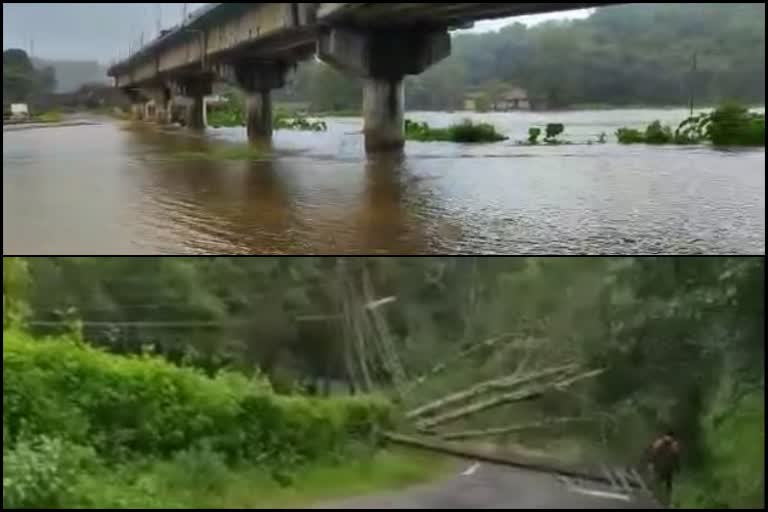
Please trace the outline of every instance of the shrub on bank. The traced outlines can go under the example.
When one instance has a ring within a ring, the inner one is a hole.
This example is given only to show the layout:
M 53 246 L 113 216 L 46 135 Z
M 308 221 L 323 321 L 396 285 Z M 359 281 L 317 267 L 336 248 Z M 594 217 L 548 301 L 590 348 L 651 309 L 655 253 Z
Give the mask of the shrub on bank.
M 276 462 L 301 462 L 330 452 L 353 440 L 369 441 L 374 430 L 386 426 L 390 412 L 388 402 L 374 398 L 318 399 L 275 396 L 266 381 L 225 372 L 212 379 L 192 368 L 179 368 L 155 356 L 117 356 L 80 344 L 68 338 L 37 340 L 18 332 L 8 332 L 4 334 L 3 359 L 3 408 L 4 440 L 13 445 L 25 437 L 33 438 L 48 437 L 95 448 L 102 457 L 117 459 L 132 455 L 169 456 L 204 443 L 233 461 Z

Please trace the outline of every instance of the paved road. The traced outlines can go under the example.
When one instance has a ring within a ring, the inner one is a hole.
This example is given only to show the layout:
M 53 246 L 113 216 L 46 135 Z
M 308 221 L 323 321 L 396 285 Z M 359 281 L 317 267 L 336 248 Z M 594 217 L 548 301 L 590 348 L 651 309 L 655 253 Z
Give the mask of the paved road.
M 324 509 L 337 508 L 345 509 L 416 508 L 431 508 L 454 509 L 479 508 L 524 509 L 532 508 L 605 509 L 643 509 L 660 507 L 647 496 L 628 496 L 609 486 L 591 482 L 565 482 L 557 476 L 483 463 L 468 462 L 453 476 L 438 482 L 388 494 L 355 499 L 318 508 Z

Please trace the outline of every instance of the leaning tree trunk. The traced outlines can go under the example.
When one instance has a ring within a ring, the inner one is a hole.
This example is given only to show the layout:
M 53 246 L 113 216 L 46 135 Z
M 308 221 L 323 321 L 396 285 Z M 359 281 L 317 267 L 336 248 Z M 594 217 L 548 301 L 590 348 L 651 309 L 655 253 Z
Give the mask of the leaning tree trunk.
M 604 372 L 604 369 L 590 371 L 558 382 L 547 384 L 541 384 L 527 390 L 521 390 L 514 392 L 505 394 L 468 405 L 460 409 L 448 412 L 436 417 L 424 420 L 418 423 L 417 427 L 422 430 L 427 430 L 436 426 L 463 418 L 492 408 L 511 403 L 536 399 L 543 395 L 545 391 L 554 390 L 562 390 L 581 380 L 594 377 Z
M 466 390 L 449 395 L 408 412 L 405 418 L 410 419 L 427 415 L 441 409 L 469 399 L 485 393 L 489 391 L 501 390 L 525 384 L 538 379 L 572 371 L 577 368 L 575 364 L 570 364 L 562 366 L 548 369 L 535 373 L 522 376 L 512 375 L 487 381 L 476 385 Z

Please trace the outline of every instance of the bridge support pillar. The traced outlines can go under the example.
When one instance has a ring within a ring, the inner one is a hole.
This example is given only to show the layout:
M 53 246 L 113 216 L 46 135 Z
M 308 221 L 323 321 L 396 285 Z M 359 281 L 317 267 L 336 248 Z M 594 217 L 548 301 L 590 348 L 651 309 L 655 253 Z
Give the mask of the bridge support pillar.
M 206 114 L 205 95 L 200 94 L 196 94 L 190 97 L 190 102 L 187 108 L 186 119 L 188 129 L 189 128 L 196 131 L 204 131 L 207 124 Z
M 418 74 L 450 55 L 451 49 L 450 37 L 447 31 L 421 32 L 414 30 L 383 30 L 372 32 L 365 32 L 344 28 L 333 28 L 320 36 L 318 43 L 318 56 L 326 62 L 348 73 L 364 78 L 363 109 L 365 144 L 368 153 L 401 150 L 405 143 L 404 117 L 405 113 L 404 86 L 404 76 Z
M 271 92 L 267 91 L 249 92 L 246 98 L 247 133 L 249 141 L 258 141 L 258 140 L 271 137 L 273 133 L 273 118 Z
M 131 103 L 131 107 L 130 111 L 132 120 L 136 121 L 143 120 L 145 113 L 145 106 L 146 100 L 137 89 L 128 88 L 123 90 L 125 94 L 129 99 Z
M 187 127 L 192 130 L 201 131 L 205 129 L 207 122 L 205 97 L 212 92 L 213 77 L 209 75 L 204 75 L 187 79 L 173 84 L 172 87 L 174 95 L 184 96 L 186 98 L 185 121 Z
M 135 121 L 141 121 L 144 117 L 144 103 L 132 103 L 131 108 L 131 119 Z
M 363 107 L 365 146 L 367 153 L 401 150 L 405 144 L 404 123 L 405 107 L 403 78 L 387 79 L 366 78 L 364 83 L 363 98 Z
M 249 142 L 258 142 L 271 137 L 273 133 L 273 124 L 271 91 L 284 86 L 288 66 L 281 62 L 245 60 L 225 68 L 221 68 L 219 72 L 224 80 L 236 83 L 246 94 L 246 123 Z
M 161 85 L 142 89 L 142 95 L 148 99 L 145 105 L 144 119 L 160 124 L 165 124 L 170 122 L 170 113 L 171 91 L 166 87 Z

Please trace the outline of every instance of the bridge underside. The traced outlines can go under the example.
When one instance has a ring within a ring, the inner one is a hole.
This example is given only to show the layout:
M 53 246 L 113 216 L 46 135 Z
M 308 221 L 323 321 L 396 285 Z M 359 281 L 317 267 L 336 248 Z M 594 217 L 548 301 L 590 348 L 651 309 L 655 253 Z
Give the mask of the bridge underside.
M 318 17 L 329 23 L 341 23 L 362 28 L 405 27 L 427 27 L 436 28 L 440 27 L 457 28 L 482 20 L 587 8 L 605 4 L 587 3 L 508 3 L 368 3 L 322 4 Z
M 251 139 L 272 135 L 270 91 L 284 86 L 286 73 L 293 65 L 314 55 L 337 68 L 364 79 L 364 113 L 366 148 L 371 151 L 397 149 L 404 145 L 404 105 L 403 82 L 405 76 L 419 73 L 450 55 L 451 49 L 448 30 L 469 25 L 478 20 L 567 10 L 606 5 L 591 3 L 223 3 L 209 5 L 183 26 L 167 33 L 126 61 L 115 65 L 109 70 L 117 86 L 132 94 L 136 102 L 149 102 L 151 109 L 135 108 L 162 122 L 172 119 L 174 97 L 186 97 L 188 126 L 202 128 L 205 123 L 204 96 L 210 93 L 212 82 L 219 80 L 237 85 L 246 92 L 248 99 L 248 134 Z

